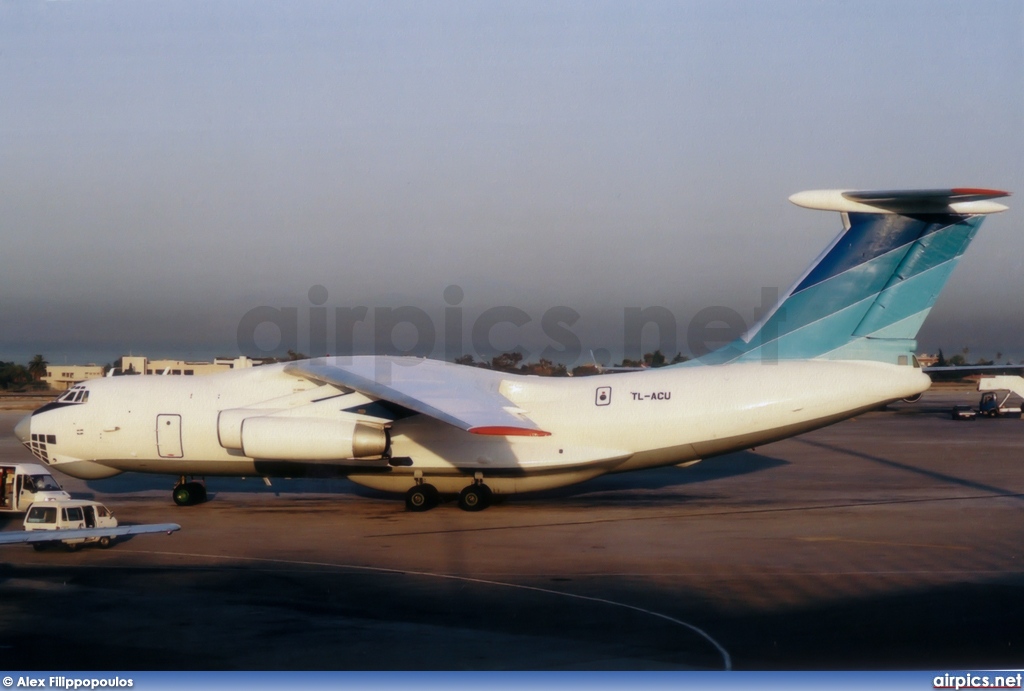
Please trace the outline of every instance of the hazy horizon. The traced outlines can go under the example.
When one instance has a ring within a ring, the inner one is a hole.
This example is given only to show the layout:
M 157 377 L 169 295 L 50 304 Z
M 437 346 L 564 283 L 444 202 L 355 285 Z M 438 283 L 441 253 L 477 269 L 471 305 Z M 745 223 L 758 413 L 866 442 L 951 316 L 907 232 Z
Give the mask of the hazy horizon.
M 442 325 L 447 285 L 462 287 L 467 349 L 474 317 L 489 307 L 515 306 L 531 318 L 522 329 L 494 333 L 496 347 L 524 346 L 537 357 L 551 342 L 540 325 L 545 311 L 565 305 L 581 315 L 571 328 L 584 352 L 602 348 L 621 357 L 624 309 L 662 306 L 676 316 L 678 349 L 687 354 L 687 325 L 707 306 L 723 306 L 751 324 L 763 287 L 787 288 L 840 229 L 838 215 L 799 209 L 786 200 L 791 193 L 814 188 L 918 188 L 977 186 L 1024 192 L 1024 6 L 1018 0 L 827 3 L 796 1 L 514 3 L 407 2 L 185 3 L 74 0 L 0 4 L 0 227 L 6 245 L 0 256 L 0 360 L 21 362 L 40 352 L 50 360 L 134 353 L 203 358 L 238 352 L 238 324 L 259 306 L 299 310 L 298 349 L 308 353 L 310 287 L 323 285 L 330 319 L 336 308 L 416 306 Z M 988 218 L 919 335 L 920 351 L 1024 358 L 1024 238 L 1017 228 L 1017 197 L 1009 198 L 1010 211 Z M 373 347 L 372 327 L 358 326 L 363 352 Z M 645 350 L 659 344 L 645 331 Z

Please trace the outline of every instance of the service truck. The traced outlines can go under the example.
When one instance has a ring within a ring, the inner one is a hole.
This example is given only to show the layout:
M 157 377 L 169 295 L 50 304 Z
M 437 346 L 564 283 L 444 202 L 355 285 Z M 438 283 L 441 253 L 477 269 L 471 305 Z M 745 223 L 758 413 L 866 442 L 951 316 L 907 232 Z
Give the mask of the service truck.
M 24 513 L 30 505 L 37 502 L 52 501 L 63 499 L 70 499 L 70 495 L 62 489 L 46 467 L 38 464 L 26 463 L 0 464 L 0 513 Z

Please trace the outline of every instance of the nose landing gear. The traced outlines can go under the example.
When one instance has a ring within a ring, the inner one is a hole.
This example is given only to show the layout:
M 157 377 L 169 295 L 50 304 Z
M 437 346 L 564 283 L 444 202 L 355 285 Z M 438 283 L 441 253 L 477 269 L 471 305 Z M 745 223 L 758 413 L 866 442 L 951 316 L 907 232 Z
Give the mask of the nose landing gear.
M 204 484 L 196 481 L 186 481 L 185 476 L 181 476 L 178 481 L 173 490 L 172 495 L 174 502 L 179 506 L 185 506 L 203 503 L 207 500 L 207 492 Z

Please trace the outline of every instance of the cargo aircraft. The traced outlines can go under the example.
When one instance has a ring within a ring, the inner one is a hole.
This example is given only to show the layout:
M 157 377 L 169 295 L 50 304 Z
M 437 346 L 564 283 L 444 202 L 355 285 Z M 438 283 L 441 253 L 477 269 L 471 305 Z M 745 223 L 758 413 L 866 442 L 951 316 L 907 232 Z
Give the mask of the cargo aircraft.
M 797 193 L 789 199 L 801 207 L 839 212 L 843 229 L 770 311 L 744 335 L 702 359 L 662 368 L 573 378 L 523 376 L 421 358 L 370 356 L 330 357 L 267 365 L 206 376 L 126 376 L 82 382 L 18 423 L 15 433 L 40 461 L 71 476 L 92 480 L 129 472 L 179 475 L 172 497 L 181 506 L 206 500 L 205 485 L 188 477 L 237 476 L 287 477 L 337 475 L 378 490 L 404 494 L 409 510 L 424 511 L 455 495 L 461 508 L 471 511 L 487 508 L 494 496 L 569 486 L 604 474 L 686 464 L 801 434 L 925 391 L 931 383 L 914 358 L 916 333 L 986 215 L 1007 209 L 993 200 L 1008 193 L 990 189 L 958 188 L 905 191 L 820 190 Z

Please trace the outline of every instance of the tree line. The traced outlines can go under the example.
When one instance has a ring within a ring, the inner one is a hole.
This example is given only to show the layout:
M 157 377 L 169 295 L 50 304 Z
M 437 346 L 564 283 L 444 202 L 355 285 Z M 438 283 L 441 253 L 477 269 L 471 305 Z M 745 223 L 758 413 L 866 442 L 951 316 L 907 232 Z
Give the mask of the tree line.
M 29 363 L 25 365 L 9 362 L 0 361 L 0 389 L 16 391 L 23 391 L 27 389 L 47 389 L 47 384 L 41 380 L 47 373 L 48 363 L 41 354 L 36 354 Z

